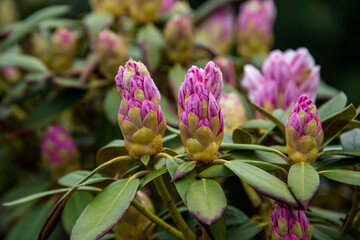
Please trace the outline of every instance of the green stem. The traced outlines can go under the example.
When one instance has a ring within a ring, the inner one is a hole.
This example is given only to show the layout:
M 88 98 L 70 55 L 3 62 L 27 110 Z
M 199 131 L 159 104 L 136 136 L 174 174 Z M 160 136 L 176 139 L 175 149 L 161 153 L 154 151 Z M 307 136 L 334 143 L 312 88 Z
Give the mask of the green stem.
M 353 223 L 354 219 L 356 215 L 357 210 L 359 206 L 360 201 L 359 194 L 357 190 L 357 187 L 355 187 L 355 193 L 353 202 L 352 206 L 348 215 L 342 231 L 345 233 L 349 232 Z
M 195 236 L 189 228 L 179 212 L 170 194 L 167 189 L 165 184 L 162 178 L 162 176 L 161 176 L 153 180 L 158 191 L 161 198 L 162 198 L 166 205 L 172 217 L 174 222 L 178 227 L 183 234 L 186 240 L 195 240 Z
M 132 202 L 132 205 L 140 212 L 150 220 L 166 231 L 178 238 L 181 239 L 186 240 L 181 232 L 170 225 L 142 206 L 142 204 L 138 201 L 134 199 Z

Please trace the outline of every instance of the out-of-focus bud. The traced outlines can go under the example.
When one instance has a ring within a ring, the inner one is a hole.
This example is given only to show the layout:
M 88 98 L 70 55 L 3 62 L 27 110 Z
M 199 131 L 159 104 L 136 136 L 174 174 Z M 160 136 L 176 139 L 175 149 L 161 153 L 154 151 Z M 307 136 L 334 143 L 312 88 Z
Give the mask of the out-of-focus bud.
M 237 21 L 238 33 L 238 54 L 243 57 L 249 59 L 255 55 L 266 55 L 273 43 L 273 26 L 276 16 L 276 8 L 273 0 L 267 0 L 263 1 L 257 0 L 249 0 L 241 5 Z
M 72 67 L 72 61 L 76 54 L 76 40 L 75 33 L 71 29 L 63 28 L 58 28 L 53 34 L 51 38 L 51 60 L 50 62 L 52 67 L 55 71 L 59 72 L 63 71 Z
M 0 1 L 0 27 L 3 27 L 9 24 L 14 22 L 19 18 L 19 14 L 18 9 L 16 5 L 15 1 L 11 0 L 2 0 L 4 1 Z
M 56 125 L 52 125 L 44 134 L 41 140 L 41 150 L 43 162 L 50 168 L 51 173 L 53 180 L 56 180 L 67 173 L 79 168 L 79 155 L 74 141 L 69 132 L 64 128 L 60 126 Z
M 8 83 L 13 84 L 19 81 L 21 77 L 21 72 L 19 68 L 17 67 L 12 67 L 6 66 L 1 68 L 1 72 L 3 77 Z
M 212 12 L 209 17 L 202 21 L 203 22 L 199 25 L 198 32 L 199 36 L 203 39 L 209 43 L 214 47 L 222 54 L 227 54 L 229 51 L 232 43 L 235 20 L 235 14 L 232 7 L 228 6 L 228 7 L 219 8 Z
M 103 12 L 108 13 L 114 16 L 114 17 L 118 17 L 123 13 L 124 13 L 127 8 L 128 2 L 130 1 L 126 0 L 91 0 L 91 6 L 94 12 Z
M 124 43 L 121 37 L 114 32 L 106 29 L 100 32 L 97 42 L 96 46 L 97 54 L 99 58 L 99 67 L 101 72 L 107 79 L 112 80 L 114 76 L 117 72 L 119 64 L 123 66 L 128 58 L 127 48 Z
M 154 233 L 153 229 L 153 225 L 151 225 L 151 221 L 142 214 L 134 207 L 131 204 L 130 206 L 120 220 L 114 227 L 113 230 L 115 234 L 115 240 L 137 240 L 150 239 Z M 155 210 L 151 200 L 146 194 L 139 190 L 136 194 L 135 199 L 141 203 L 144 208 L 153 213 L 155 213 Z
M 223 85 L 223 80 L 221 71 L 213 62 L 209 62 L 204 69 L 200 69 L 194 66 L 189 69 L 179 90 L 178 103 L 178 113 L 181 121 L 179 126 L 182 141 L 185 147 L 185 151 L 193 161 L 199 161 L 207 163 L 216 159 L 218 149 L 223 139 L 224 133 L 224 120 L 219 104 L 222 95 Z
M 136 20 L 136 21 L 141 23 L 152 22 L 158 19 L 160 15 L 162 6 L 162 0 L 129 0 L 129 5 L 131 17 Z
M 235 129 L 240 125 L 246 121 L 248 120 L 245 110 L 237 93 L 233 92 L 234 93 L 224 94 L 220 102 L 220 108 L 221 108 L 224 119 L 224 129 L 225 133 L 232 134 Z
M 46 38 L 42 35 L 38 33 L 34 33 L 30 36 L 29 40 L 21 42 L 21 47 L 24 53 L 32 55 L 42 60 L 45 64 L 49 66 L 50 56 L 50 47 L 49 43 Z
M 298 210 L 300 211 L 292 210 L 284 204 L 279 202 L 275 202 L 275 205 L 272 211 L 270 218 L 270 227 L 271 233 L 270 240 L 307 240 L 311 239 L 311 226 L 304 211 Z
M 115 78 L 117 88 L 122 99 L 121 102 L 118 115 L 118 122 L 125 140 L 125 146 L 130 155 L 135 159 L 139 159 L 142 155 L 154 155 L 159 152 L 162 146 L 162 137 L 164 134 L 166 127 L 166 122 L 160 104 L 161 96 L 146 67 L 140 62 L 136 62 L 131 59 L 126 63 L 125 68 L 120 65 L 118 73 Z
M 227 57 L 221 56 L 219 56 L 214 59 L 215 64 L 219 67 L 223 75 L 223 78 L 227 84 L 234 86 L 236 86 L 234 65 L 231 59 Z
M 161 12 L 163 14 L 165 14 L 171 11 L 174 5 L 176 4 L 177 0 L 164 0 L 162 1 Z
M 286 124 L 286 148 L 290 159 L 293 164 L 300 162 L 308 162 L 309 164 L 313 164 L 317 158 L 318 150 L 322 143 L 323 139 L 323 132 L 317 109 L 314 103 L 309 99 L 307 95 L 303 94 L 299 98 L 297 102 L 292 109 L 290 113 L 289 118 Z
M 171 18 L 166 24 L 164 30 L 164 34 L 166 45 L 166 49 L 167 55 L 170 60 L 174 62 L 182 63 L 186 63 L 192 56 L 194 43 L 194 36 L 191 16 L 178 14 Z

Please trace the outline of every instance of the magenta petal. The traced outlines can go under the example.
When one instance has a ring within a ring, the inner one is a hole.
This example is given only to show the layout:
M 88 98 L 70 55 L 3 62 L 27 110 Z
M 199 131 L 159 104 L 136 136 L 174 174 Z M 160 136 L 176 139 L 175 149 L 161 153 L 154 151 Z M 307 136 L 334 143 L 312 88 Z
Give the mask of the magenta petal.
M 305 233 L 306 229 L 307 231 L 308 225 L 308 220 L 306 215 L 304 211 L 299 210 L 299 213 L 298 211 L 300 225 L 303 233 Z
M 222 133 L 224 130 L 224 120 L 221 109 L 220 108 L 219 115 L 219 128 L 218 135 Z
M 299 221 L 299 220 L 297 216 L 296 215 L 292 215 L 290 219 L 288 221 L 288 231 L 290 232 L 293 227 L 297 221 L 298 223 Z
M 287 207 L 281 207 L 281 208 L 277 210 L 276 214 L 276 218 L 277 222 L 280 218 L 280 217 L 288 221 L 289 221 L 289 220 L 292 216 L 291 210 Z
M 188 117 L 185 111 L 183 111 L 180 116 L 180 119 L 185 125 L 189 127 L 188 121 Z
M 124 90 L 122 94 L 122 98 L 128 100 L 128 101 L 132 98 L 130 93 L 126 90 Z
M 288 126 L 288 124 L 291 125 L 300 135 L 302 130 L 301 120 L 298 114 L 297 113 L 293 113 L 290 117 L 287 123 Z
M 296 236 L 297 235 L 291 234 L 290 233 L 286 235 L 284 239 L 285 240 L 298 240 L 300 239 Z
M 121 66 L 120 66 L 118 70 L 118 74 L 115 77 L 116 86 L 119 92 L 120 89 L 124 90 L 123 75 L 123 74 L 125 70 L 125 68 Z
M 197 128 L 199 128 L 203 126 L 205 126 L 209 128 L 210 130 L 211 128 L 211 126 L 209 120 L 206 118 L 201 118 L 201 119 L 198 124 Z
M 184 87 L 185 89 L 185 83 L 183 82 L 180 87 L 178 97 L 178 105 L 183 109 L 185 109 L 185 99 L 186 95 L 185 91 Z
M 208 118 L 211 119 L 215 116 L 218 115 L 219 109 L 218 105 L 213 95 L 210 92 L 209 96 L 208 111 Z
M 194 94 L 193 93 L 188 99 L 186 103 L 186 113 L 189 114 L 191 112 L 196 115 L 200 117 L 202 116 L 202 107 L 200 99 L 198 95 Z
M 132 106 L 133 108 L 133 106 L 139 108 L 141 108 L 142 105 L 140 101 L 134 98 L 132 98 L 128 101 L 127 110 L 128 112 Z
M 129 90 L 131 95 L 134 96 L 134 94 L 137 88 L 138 89 L 143 90 L 143 81 L 142 77 L 138 76 L 139 75 L 135 75 L 130 79 L 129 84 Z
M 141 112 L 142 118 L 143 120 L 150 111 L 154 111 L 156 112 L 157 110 L 155 105 L 152 101 L 145 99 L 144 98 L 141 108 Z
M 209 95 L 207 90 L 203 83 L 197 83 L 195 86 L 195 94 L 197 94 L 202 102 L 204 100 L 208 102 L 209 100 Z

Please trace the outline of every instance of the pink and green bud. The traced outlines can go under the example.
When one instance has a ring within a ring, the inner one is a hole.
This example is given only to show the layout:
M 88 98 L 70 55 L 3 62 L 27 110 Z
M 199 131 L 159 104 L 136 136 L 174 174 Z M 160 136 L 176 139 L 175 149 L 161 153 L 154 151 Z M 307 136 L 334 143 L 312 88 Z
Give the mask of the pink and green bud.
M 121 102 L 118 114 L 118 122 L 124 137 L 125 142 L 125 146 L 130 155 L 135 159 L 139 159 L 142 155 L 154 155 L 159 152 L 162 146 L 162 137 L 164 134 L 166 127 L 166 122 L 160 104 L 161 96 L 146 67 L 140 62 L 136 62 L 131 59 L 126 63 L 125 68 L 120 65 L 118 73 L 115 78 L 117 88 L 121 97 Z
M 238 53 L 245 58 L 251 59 L 250 58 L 255 55 L 266 55 L 273 43 L 273 27 L 276 16 L 276 8 L 273 0 L 267 0 L 263 1 L 257 0 L 249 0 L 241 5 L 237 21 L 238 35 Z
M 189 69 L 181 86 L 179 91 L 178 102 L 178 112 L 180 119 L 180 127 L 181 138 L 185 148 L 186 153 L 190 156 L 191 160 L 207 163 L 216 159 L 218 149 L 222 141 L 224 134 L 224 120 L 219 104 L 222 95 L 223 83 L 222 74 L 220 70 L 213 62 L 209 62 L 204 69 L 200 69 L 194 66 Z
M 236 86 L 236 81 L 234 65 L 231 59 L 227 57 L 221 56 L 219 56 L 214 59 L 215 64 L 219 67 L 223 75 L 223 78 L 226 83 L 233 86 Z
M 92 0 L 90 1 L 93 12 L 108 13 L 112 15 L 117 18 L 118 17 L 124 13 L 127 8 L 128 2 L 129 1 L 123 0 Z
M 3 77 L 5 81 L 11 84 L 17 83 L 20 80 L 21 76 L 21 70 L 17 67 L 16 67 L 5 66 L 1 68 L 1 72 Z
M 307 240 L 311 239 L 311 226 L 304 211 L 298 210 L 300 211 L 290 209 L 287 205 L 276 201 L 270 217 L 270 229 L 271 233 L 270 240 Z
M 233 41 L 233 36 L 235 21 L 235 14 L 232 7 L 228 6 L 226 7 L 218 8 L 209 15 L 209 17 L 202 21 L 198 28 L 198 33 L 201 38 L 210 44 L 222 54 L 228 54 L 230 49 Z
M 323 132 L 317 109 L 314 103 L 309 99 L 307 95 L 303 94 L 299 98 L 297 102 L 292 109 L 290 113 L 289 118 L 286 124 L 286 148 L 290 159 L 293 164 L 300 162 L 307 162 L 310 164 L 314 163 L 317 157 L 318 151 L 322 143 L 323 139 Z
M 162 4 L 162 0 L 131 0 L 133 1 L 128 1 L 130 12 L 131 17 L 140 23 L 153 22 L 158 19 L 161 13 Z
M 41 140 L 41 150 L 43 162 L 49 167 L 51 171 L 52 177 L 55 180 L 69 172 L 74 170 L 79 167 L 79 157 L 75 142 L 70 134 L 66 129 L 62 127 L 57 125 L 53 125 L 45 132 Z
M 220 108 L 221 108 L 224 119 L 224 129 L 225 133 L 232 134 L 234 130 L 238 127 L 243 123 L 248 120 L 248 118 L 245 110 L 238 94 L 234 92 L 228 94 L 224 94 L 220 102 Z
M 99 60 L 99 64 L 100 72 L 108 79 L 113 79 L 113 77 L 117 72 L 119 64 L 124 65 L 128 58 L 127 46 L 125 44 L 122 38 L 114 32 L 106 29 L 100 32 L 99 36 L 96 43 L 96 50 Z
M 165 39 L 167 56 L 172 62 L 185 63 L 192 57 L 194 42 L 194 35 L 192 19 L 191 17 L 187 15 L 177 14 L 170 19 L 166 24 L 164 30 L 164 37 Z
M 120 221 L 114 226 L 113 230 L 115 234 L 115 240 L 136 240 L 151 239 L 155 233 L 153 229 L 154 226 L 152 225 L 150 220 L 142 214 L 134 207 L 132 205 L 126 210 L 125 214 L 121 217 Z M 144 192 L 138 191 L 136 194 L 135 199 L 140 202 L 143 207 L 149 211 L 154 214 L 155 213 L 155 209 L 151 200 Z

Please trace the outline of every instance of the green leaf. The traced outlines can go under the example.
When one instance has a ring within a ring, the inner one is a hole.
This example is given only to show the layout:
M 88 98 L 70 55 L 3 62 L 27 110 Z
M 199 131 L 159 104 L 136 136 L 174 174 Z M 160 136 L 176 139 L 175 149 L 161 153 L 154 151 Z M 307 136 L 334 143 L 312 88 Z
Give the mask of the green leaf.
M 11 33 L 4 41 L 2 45 L 3 49 L 17 42 L 23 37 L 34 29 L 41 22 L 47 19 L 53 18 L 62 15 L 67 12 L 71 9 L 67 6 L 57 5 L 59 6 L 52 6 L 43 8 L 34 13 L 30 16 L 25 19 L 15 27 L 15 28 Z
M 82 99 L 86 92 L 82 90 L 69 89 L 63 91 L 57 95 L 48 97 L 45 101 L 39 104 L 28 117 L 24 122 L 23 125 L 26 128 L 39 128 L 51 122 L 63 112 L 67 109 L 71 107 L 73 104 Z
M 128 155 L 128 153 L 125 147 L 125 144 L 123 140 L 113 140 L 105 146 L 103 147 L 97 152 L 96 159 L 97 164 L 100 165 L 116 157 Z M 122 173 L 123 173 L 127 171 L 128 167 L 128 162 L 122 162 L 115 164 L 112 168 L 108 168 L 104 169 L 105 173 L 110 176 L 115 176 L 117 172 Z
M 243 144 L 252 144 L 254 142 L 254 138 L 253 137 L 250 133 L 243 129 L 239 128 L 238 128 L 234 130 L 233 135 L 233 141 L 234 143 Z
M 104 109 L 104 111 L 108 119 L 114 124 L 118 123 L 117 122 L 117 116 L 119 108 L 120 102 L 120 98 L 117 90 L 116 87 L 114 87 L 107 91 L 105 98 L 103 107 Z
M 213 224 L 220 219 L 223 215 L 227 205 L 227 201 L 224 193 L 222 188 L 215 180 L 207 179 L 201 179 L 193 182 L 188 191 L 187 197 L 187 206 L 190 213 L 199 221 L 204 224 L 209 225 Z
M 162 94 L 160 104 L 163 111 L 164 117 L 165 118 L 167 122 L 171 122 L 172 124 L 177 125 L 179 124 L 179 121 L 177 113 L 175 109 L 171 104 L 169 100 L 163 95 Z M 166 127 L 169 129 L 169 126 Z M 180 135 L 180 134 L 181 133 L 177 134 Z
M 23 68 L 31 72 L 39 72 L 43 73 L 47 71 L 47 67 L 42 63 L 42 61 L 37 58 L 33 56 L 23 54 L 15 53 L 4 53 L 0 55 L 0 67 L 13 66 L 15 66 Z
M 342 156 L 338 157 L 333 157 L 331 154 L 330 157 L 327 159 L 323 160 L 322 161 L 323 157 L 315 162 L 317 171 L 327 170 L 334 169 L 338 169 L 356 165 L 360 163 L 358 159 L 359 158 L 350 158 Z
M 100 32 L 102 30 L 106 27 L 111 25 L 111 24 L 114 20 L 113 16 L 107 13 L 101 12 L 102 13 L 97 12 L 93 12 L 88 14 L 87 14 L 84 19 L 84 23 L 85 27 L 88 31 L 93 37 L 97 36 Z
M 278 128 L 283 132 L 285 132 L 285 126 L 280 119 L 279 119 L 264 109 L 253 102 L 252 103 L 253 107 L 267 118 L 274 123 L 275 123 Z
M 234 227 L 229 230 L 228 233 L 228 240 L 237 240 L 239 239 L 244 240 L 248 240 L 253 239 L 256 235 L 262 231 L 263 227 L 260 222 L 255 221 L 251 221 L 243 225 Z
M 139 183 L 139 179 L 134 179 L 131 178 L 127 179 L 121 179 L 109 185 L 101 192 L 89 203 L 76 222 L 71 235 L 71 239 L 98 239 L 105 234 L 118 222 L 129 206 L 135 195 Z
M 250 150 L 233 150 L 229 152 L 232 159 L 245 160 L 259 160 L 275 164 L 284 165 L 288 165 L 288 164 L 283 158 L 276 154 L 272 152 L 258 151 L 259 150 L 254 151 Z
M 263 170 L 251 165 L 244 163 L 240 160 L 230 161 L 224 164 L 232 171 L 241 179 L 247 183 L 258 191 L 269 197 L 286 203 L 291 206 L 298 207 L 298 204 L 285 183 L 276 177 L 270 174 Z
M 64 228 L 65 229 L 67 233 L 71 233 L 71 229 L 72 229 L 76 221 L 82 212 L 88 204 L 93 198 L 93 195 L 88 192 L 76 192 L 70 199 L 68 203 L 66 205 L 63 212 L 61 217 Z
M 343 147 L 343 149 L 348 150 L 356 150 L 360 150 L 360 134 L 360 129 L 354 129 L 352 130 L 347 132 L 341 135 L 340 140 L 341 138 L 341 143 Z M 360 153 L 360 151 L 359 151 L 359 155 Z
M 196 164 L 196 162 L 194 161 L 188 161 L 183 163 L 178 167 L 174 176 L 171 180 L 171 182 L 173 182 L 184 177 L 184 176 L 195 168 Z
M 144 177 L 141 180 L 139 185 L 139 189 L 143 188 L 144 186 L 150 182 L 158 177 L 159 177 L 166 173 L 167 171 L 168 170 L 164 167 L 156 170 L 155 170 L 148 174 Z
M 328 170 L 320 171 L 319 174 L 323 175 L 328 178 L 332 180 L 348 184 L 353 185 L 360 186 L 360 172 L 356 171 L 345 170 L 339 169 L 335 169 L 331 170 Z
M 65 175 L 58 179 L 58 184 L 62 185 L 63 186 L 72 187 L 74 186 L 88 175 L 90 174 L 90 171 L 84 170 L 78 170 L 73 172 L 72 172 Z M 89 179 L 100 179 L 104 177 L 100 174 L 98 173 L 94 175 Z
M 335 96 L 320 107 L 318 109 L 318 113 L 321 121 L 323 121 L 327 119 L 334 114 L 341 110 L 346 106 L 347 100 L 347 96 L 342 92 L 341 92 Z
M 324 240 L 322 239 L 331 240 L 340 240 L 338 239 L 345 240 L 354 240 L 354 239 L 347 235 L 341 232 L 338 228 L 331 226 L 319 224 L 312 224 L 311 226 L 312 228 L 311 229 L 313 237 L 316 240 Z
M 170 68 L 169 72 L 169 76 L 170 84 L 172 88 L 173 94 L 176 100 L 178 97 L 179 89 L 185 78 L 185 76 L 187 72 L 180 64 L 176 64 L 176 65 Z
M 239 160 L 242 162 L 247 164 L 252 165 L 261 169 L 268 172 L 277 171 L 285 171 L 284 169 L 279 166 L 276 165 L 271 163 L 255 160 Z M 235 158 L 234 160 L 236 160 Z
M 235 174 L 222 164 L 216 164 L 207 168 L 200 173 L 199 176 L 203 178 L 211 178 L 226 177 L 235 176 L 233 175 Z
M 277 154 L 281 153 L 280 151 L 273 148 L 268 147 L 260 145 L 252 144 L 229 144 L 225 143 L 227 144 L 221 144 L 220 146 L 220 150 L 255 150 L 269 152 L 273 153 L 277 153 Z
M 142 157 L 141 155 L 140 161 L 145 165 L 143 166 L 147 166 L 149 162 L 150 158 L 150 155 L 144 155 Z
M 233 206 L 228 205 L 226 210 L 225 211 L 224 216 L 227 226 L 232 227 L 230 226 L 240 225 L 244 224 L 249 221 L 249 219 L 247 215 L 241 210 Z
M 318 191 L 320 182 L 319 175 L 317 171 L 309 164 L 304 162 L 300 162 L 292 165 L 289 171 L 288 178 L 288 185 L 290 190 L 294 195 L 295 197 L 305 210 L 307 210 L 310 203 L 312 199 Z
M 220 240 L 226 240 L 227 238 L 227 234 L 226 230 L 227 226 L 225 221 L 223 216 L 220 220 L 210 226 L 210 230 L 213 237 L 213 239 Z
M 267 130 L 273 127 L 274 126 L 272 122 L 265 120 L 257 119 L 253 119 L 248 121 L 247 121 L 241 125 L 240 124 L 240 128 L 247 129 L 263 129 Z
M 162 52 L 163 49 L 165 45 L 162 33 L 160 30 L 151 23 L 149 23 L 139 29 L 137 33 L 136 40 L 143 52 L 143 60 L 146 66 L 152 71 L 154 71 L 158 66 L 161 60 Z
M 175 182 L 175 186 L 177 190 L 177 191 L 185 204 L 186 204 L 186 199 L 188 191 L 188 190 L 191 185 L 195 180 L 196 176 L 197 175 L 195 171 L 191 171 L 190 173 L 186 174 L 183 178 L 176 181 Z M 168 158 L 166 160 L 166 166 L 169 173 L 172 178 L 174 177 L 179 166 L 185 162 L 177 158 L 173 157 L 172 159 Z
M 315 207 L 312 206 L 311 209 L 311 213 L 310 211 L 306 212 L 306 214 L 308 217 L 317 218 L 323 219 L 327 221 L 330 221 L 338 225 L 344 224 L 343 223 L 343 219 L 346 219 L 346 214 L 344 213 L 337 212 L 326 209 Z
M 352 156 L 358 156 L 356 157 L 360 156 L 360 151 L 358 150 L 344 150 L 338 149 L 340 150 L 328 150 L 321 152 L 322 157 L 323 156 L 330 155 L 335 155 Z
M 327 99 L 334 96 L 335 95 L 339 94 L 339 90 L 338 90 L 335 88 L 326 84 L 324 81 L 321 81 L 320 84 L 317 89 L 316 94 L 317 98 L 324 99 L 324 98 Z

